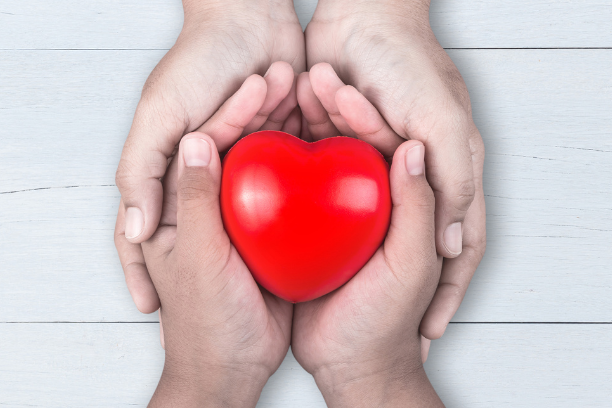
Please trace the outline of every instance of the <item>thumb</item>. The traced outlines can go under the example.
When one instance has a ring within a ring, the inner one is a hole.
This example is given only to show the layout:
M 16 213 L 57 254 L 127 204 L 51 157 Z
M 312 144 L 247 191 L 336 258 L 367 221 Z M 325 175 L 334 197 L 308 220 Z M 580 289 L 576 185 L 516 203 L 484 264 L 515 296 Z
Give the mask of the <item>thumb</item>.
M 412 140 L 403 143 L 395 152 L 390 172 L 390 181 L 393 206 L 389 231 L 383 247 L 385 257 L 389 266 L 397 276 L 413 294 L 418 295 L 429 292 L 433 295 L 439 276 L 441 261 L 437 256 L 435 244 L 435 200 L 433 192 L 425 176 L 425 165 L 424 161 L 425 149 L 424 145 L 418 141 Z
M 218 152 L 215 144 L 211 137 L 203 133 L 195 132 L 185 136 L 181 141 L 179 149 L 179 159 L 177 199 L 177 247 L 183 249 L 180 256 L 193 256 L 193 261 L 196 265 L 205 262 L 209 267 L 212 262 L 227 259 L 224 252 L 229 251 L 229 239 L 224 230 L 221 218 L 219 198 L 221 178 L 221 164 Z

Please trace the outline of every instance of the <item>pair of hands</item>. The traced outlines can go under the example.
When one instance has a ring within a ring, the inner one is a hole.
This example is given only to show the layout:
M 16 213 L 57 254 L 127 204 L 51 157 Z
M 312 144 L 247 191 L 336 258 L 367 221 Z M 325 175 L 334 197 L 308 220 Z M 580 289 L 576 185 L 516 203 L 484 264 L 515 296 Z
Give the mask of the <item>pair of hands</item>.
M 199 130 L 183 137 L 163 181 L 164 199 L 159 227 L 150 239 L 141 244 L 151 278 L 161 301 L 162 339 L 166 349 L 164 372 L 150 406 L 254 406 L 266 381 L 278 369 L 291 343 L 296 360 L 313 375 L 329 406 L 441 406 L 422 368 L 419 325 L 437 287 L 442 259 L 436 252 L 434 225 L 435 198 L 425 176 L 425 147 L 419 141 L 406 141 L 395 148 L 390 174 L 393 208 L 390 228 L 384 243 L 356 276 L 339 289 L 317 300 L 294 305 L 278 298 L 258 286 L 224 230 L 219 203 L 221 160 L 219 155 L 244 135 L 262 127 L 275 126 L 293 132 L 299 129 L 291 113 L 297 102 L 293 70 L 288 63 L 275 62 L 264 78 L 253 74 Z M 376 124 L 384 121 L 374 107 L 354 88 L 348 87 L 336 93 L 342 107 L 359 116 L 369 116 Z M 299 96 L 310 116 L 324 114 L 324 109 L 313 91 L 308 72 L 298 77 Z M 348 117 L 341 116 L 357 134 L 368 130 Z M 318 65 L 313 72 L 332 70 L 328 65 Z M 125 206 L 120 206 L 119 227 L 125 215 Z M 316 129 L 317 125 L 306 118 L 306 128 Z M 269 121 L 275 115 L 287 118 L 277 123 Z M 326 87 L 321 96 L 330 97 L 331 88 Z
M 177 43 L 152 73 L 144 89 L 117 173 L 117 182 L 123 200 L 117 225 L 116 240 L 128 286 L 138 308 L 147 314 L 160 307 L 161 288 L 150 279 L 154 267 L 147 252 L 146 263 L 141 246 L 156 230 L 177 224 L 175 216 L 166 217 L 166 208 L 177 208 L 170 187 L 163 188 L 159 179 L 170 180 L 168 162 L 184 134 L 197 130 L 208 133 L 220 151 L 226 150 L 236 138 L 223 136 L 234 124 L 230 115 L 217 122 L 217 133 L 204 123 L 215 123 L 211 116 L 250 74 L 265 72 L 273 61 L 287 61 L 297 73 L 305 71 L 307 54 L 311 75 L 302 74 L 297 83 L 302 120 L 295 106 L 295 87 L 289 87 L 289 97 L 281 98 L 288 85 L 270 72 L 266 79 L 266 95 L 260 109 L 244 127 L 244 134 L 262 128 L 283 130 L 296 134 L 301 127 L 302 137 L 309 140 L 340 134 L 356 136 L 371 143 L 390 158 L 403 140 L 418 140 L 426 146 L 427 177 L 435 196 L 435 241 L 438 254 L 445 257 L 437 289 L 420 325 L 420 332 L 429 340 L 441 336 L 460 303 L 485 248 L 485 218 L 482 185 L 483 143 L 471 118 L 469 97 L 461 77 L 428 26 L 428 1 L 364 1 L 321 0 L 305 34 L 307 48 L 291 1 L 253 0 L 226 2 L 184 0 L 185 24 Z M 316 372 L 295 350 L 300 338 L 294 337 L 294 354 L 312 372 Z M 297 305 L 293 329 L 300 326 L 300 316 Z M 411 252 L 408 245 L 400 252 L 408 256 Z M 340 78 L 360 90 L 344 86 Z M 428 305 L 431 296 L 420 299 Z M 324 61 L 332 65 L 312 65 Z M 412 297 L 420 289 L 412 287 Z M 319 304 L 335 304 L 321 300 Z

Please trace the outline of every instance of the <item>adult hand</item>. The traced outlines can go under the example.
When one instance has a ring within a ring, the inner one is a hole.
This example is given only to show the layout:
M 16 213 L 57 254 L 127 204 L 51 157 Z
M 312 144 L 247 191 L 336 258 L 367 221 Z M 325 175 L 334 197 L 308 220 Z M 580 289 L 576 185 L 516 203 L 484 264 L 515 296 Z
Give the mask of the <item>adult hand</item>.
M 440 281 L 434 298 L 421 324 L 421 334 L 430 339 L 440 338 L 461 303 L 471 279 L 484 253 L 486 240 L 484 195 L 482 185 L 484 145 L 472 118 L 469 95 L 460 74 L 431 31 L 428 18 L 429 1 L 419 0 L 400 2 L 389 0 L 320 0 L 312 20 L 306 31 L 307 56 L 312 87 L 326 114 L 312 117 L 308 128 L 313 139 L 341 134 L 358 137 L 374 145 L 389 158 L 404 139 L 420 140 L 426 147 L 427 178 L 435 194 L 436 249 L 445 258 Z M 357 117 L 344 109 L 336 94 L 346 83 L 353 85 L 379 110 L 385 120 L 368 125 L 366 117 Z M 357 133 L 351 125 L 356 123 L 364 129 Z
M 166 352 L 164 371 L 150 406 L 255 406 L 262 388 L 269 377 L 278 367 L 287 353 L 291 334 L 292 305 L 259 288 L 223 228 L 219 203 L 221 164 L 216 145 L 235 142 L 266 100 L 266 81 L 255 75 L 248 78 L 240 89 L 203 127 L 212 135 L 196 132 L 183 136 L 178 153 L 170 165 L 164 181 L 164 202 L 160 226 L 151 238 L 142 244 L 150 275 L 161 300 L 161 315 L 164 327 L 162 337 Z
M 120 241 L 117 245 L 130 292 L 139 310 L 145 313 L 154 312 L 159 306 L 159 300 L 147 271 L 139 244 L 148 239 L 158 227 L 162 205 L 162 184 L 160 180 L 166 172 L 169 158 L 173 155 L 182 136 L 200 128 L 229 96 L 234 93 L 248 76 L 255 73 L 263 74 L 274 61 L 287 61 L 298 74 L 305 69 L 304 41 L 302 30 L 290 0 L 240 0 L 228 2 L 215 0 L 184 0 L 185 19 L 183 28 L 176 43 L 152 72 L 144 87 L 117 171 L 116 180 L 123 202 L 125 221 L 119 228 Z M 270 99 L 244 131 L 248 133 L 260 128 L 280 130 L 295 104 L 292 100 L 274 112 L 272 108 L 279 103 Z M 221 152 L 230 146 L 216 141 Z M 275 86 L 267 76 L 268 88 Z
M 292 340 L 292 350 L 298 362 L 313 375 L 329 407 L 438 407 L 443 406 L 426 376 L 422 363 L 419 328 L 422 317 L 435 291 L 442 264 L 442 257 L 436 254 L 434 227 L 434 195 L 425 177 L 424 145 L 417 141 L 407 141 L 396 149 L 390 173 L 391 190 L 393 206 L 390 228 L 383 245 L 363 268 L 346 284 L 334 292 L 316 300 L 295 305 Z

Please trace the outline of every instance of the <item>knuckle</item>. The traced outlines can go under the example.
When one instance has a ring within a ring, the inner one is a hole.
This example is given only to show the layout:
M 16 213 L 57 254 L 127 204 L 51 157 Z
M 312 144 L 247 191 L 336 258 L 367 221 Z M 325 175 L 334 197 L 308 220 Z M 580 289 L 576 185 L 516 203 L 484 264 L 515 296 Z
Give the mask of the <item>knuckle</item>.
M 470 149 L 473 159 L 476 163 L 480 163 L 481 166 L 485 157 L 485 146 L 484 142 L 477 129 L 476 130 L 474 136 L 469 140 Z
M 466 212 L 471 205 L 475 197 L 475 185 L 472 179 L 458 182 L 453 186 L 452 191 L 449 196 L 448 202 L 452 209 L 459 212 Z
M 473 254 L 474 262 L 479 263 L 483 258 L 485 254 L 487 245 L 486 233 L 478 235 L 478 236 L 473 243 L 468 245 L 468 249 L 469 248 Z
M 449 138 L 453 138 L 461 137 L 466 134 L 470 128 L 471 116 L 469 105 L 466 106 L 462 103 L 458 102 L 454 96 L 447 91 L 442 91 L 438 95 L 433 97 L 428 95 L 415 97 L 403 107 L 405 112 L 402 123 L 403 129 L 406 135 L 416 138 L 426 144 L 434 137 L 442 140 L 434 140 L 437 142 Z
M 212 183 L 200 174 L 195 174 L 186 170 L 182 178 L 179 192 L 181 200 L 184 204 L 184 208 L 188 208 L 199 207 L 207 203 L 211 197 L 215 197 L 218 196 L 218 189 L 216 185 Z

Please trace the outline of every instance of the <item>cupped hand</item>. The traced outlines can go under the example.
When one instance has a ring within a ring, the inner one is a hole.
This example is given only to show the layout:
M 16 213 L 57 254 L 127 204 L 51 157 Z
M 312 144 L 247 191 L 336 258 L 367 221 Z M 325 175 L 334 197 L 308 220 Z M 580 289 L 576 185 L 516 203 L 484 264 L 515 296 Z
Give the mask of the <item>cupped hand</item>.
M 222 224 L 219 202 L 221 166 L 217 145 L 232 144 L 238 139 L 266 100 L 266 80 L 256 75 L 248 78 L 238 92 L 204 125 L 203 130 L 182 137 L 178 153 L 171 162 L 164 180 L 164 201 L 160 225 L 152 237 L 141 245 L 149 272 L 161 302 L 160 314 L 163 321 L 162 341 L 166 350 L 165 367 L 158 387 L 150 406 L 167 406 L 170 402 L 183 406 L 254 406 L 266 381 L 281 363 L 289 347 L 293 306 L 259 287 L 229 239 Z M 125 213 L 121 210 L 119 218 Z
M 163 192 L 161 179 L 166 172 L 169 158 L 173 155 L 182 136 L 200 128 L 232 93 L 237 90 L 246 78 L 253 74 L 263 75 L 274 61 L 286 61 L 297 74 L 305 69 L 305 60 L 303 32 L 290 0 L 240 0 L 229 2 L 184 0 L 185 19 L 183 28 L 176 43 L 152 72 L 145 84 L 121 158 L 116 175 L 116 183 L 121 194 L 125 220 L 119 227 L 122 242 L 118 247 L 129 290 L 139 310 L 147 314 L 158 309 L 159 300 L 149 277 L 139 244 L 151 237 L 158 226 L 161 213 Z M 282 96 L 285 82 L 274 84 L 275 75 L 267 75 L 268 87 L 279 90 L 261 108 L 251 123 L 245 126 L 244 132 L 249 133 L 260 128 L 280 130 L 295 106 L 295 98 L 290 98 L 275 110 L 280 101 L 274 98 Z M 224 142 L 215 140 L 221 152 L 230 147 Z
M 297 103 L 293 68 L 287 62 L 274 62 L 263 79 L 257 75 L 249 77 L 235 95 L 225 103 L 213 117 L 200 126 L 198 130 L 209 134 L 222 152 L 227 150 L 239 137 L 260 129 L 270 129 L 281 130 L 298 135 L 301 127 L 301 118 Z M 144 177 L 145 173 L 129 173 L 137 166 L 146 166 L 138 170 L 149 171 L 153 167 L 147 167 L 147 160 L 158 156 L 159 151 L 152 153 L 149 147 L 130 142 L 131 135 L 128 139 L 119 170 L 127 172 L 122 180 L 129 183 L 141 182 L 140 187 L 122 191 L 122 200 L 115 230 L 115 242 L 125 274 L 127 286 L 138 309 L 144 313 L 151 313 L 159 308 L 159 299 L 148 273 L 140 244 L 129 238 L 132 220 L 129 219 L 130 212 L 137 212 L 134 208 L 126 203 L 129 198 L 142 199 L 160 211 L 155 220 L 155 229 L 159 225 L 162 205 L 162 197 L 156 197 L 163 192 L 162 182 L 156 178 Z M 168 161 L 165 154 L 173 155 L 176 151 L 167 150 L 163 156 L 163 164 L 159 167 L 165 174 Z M 148 190 L 143 190 L 147 184 L 153 187 Z M 158 143 L 151 139 L 145 143 Z
M 391 191 L 393 207 L 389 231 L 383 245 L 363 268 L 346 284 L 334 292 L 316 300 L 295 305 L 293 321 L 292 350 L 298 362 L 313 375 L 328 405 L 332 407 L 369 407 L 373 406 L 430 407 L 442 406 L 440 401 L 428 380 L 422 365 L 419 325 L 436 289 L 443 258 L 436 253 L 434 227 L 434 195 L 425 177 L 424 155 L 426 150 L 420 141 L 408 141 L 396 148 L 390 172 Z
M 461 303 L 473 274 L 484 254 L 486 239 L 484 197 L 482 183 L 484 147 L 481 137 L 472 119 L 469 95 L 462 77 L 431 31 L 428 20 L 429 2 L 422 0 L 405 2 L 360 0 L 349 2 L 345 0 L 321 0 L 306 31 L 307 56 L 312 87 L 320 105 L 326 113 L 311 114 L 307 131 L 313 139 L 341 134 L 358 137 L 371 143 L 389 158 L 404 140 L 419 140 L 426 146 L 427 178 L 435 194 L 436 249 L 445 258 L 441 278 L 434 298 L 422 322 L 421 331 L 428 339 L 439 338 Z M 359 103 L 365 107 L 370 102 L 375 106 L 364 116 L 350 111 L 343 99 L 348 91 L 338 94 L 345 84 L 351 84 L 365 96 Z M 308 94 L 297 92 L 305 119 L 309 119 L 306 110 Z M 377 109 L 384 119 L 377 120 Z

